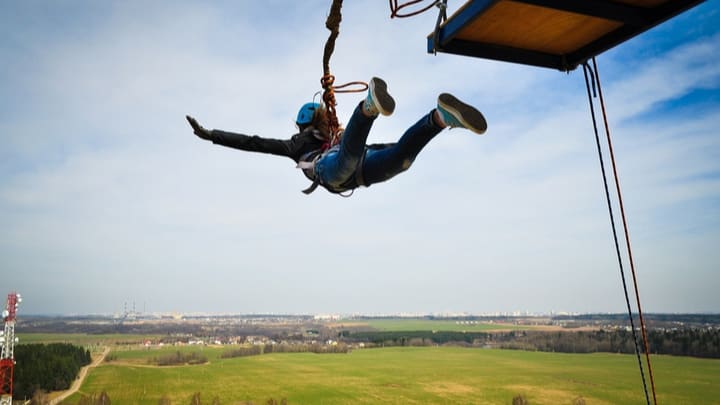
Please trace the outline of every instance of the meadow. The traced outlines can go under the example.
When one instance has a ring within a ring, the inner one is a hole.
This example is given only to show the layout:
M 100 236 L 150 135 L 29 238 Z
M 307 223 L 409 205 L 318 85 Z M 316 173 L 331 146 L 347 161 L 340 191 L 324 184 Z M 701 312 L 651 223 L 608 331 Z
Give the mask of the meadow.
M 218 347 L 185 347 L 181 350 L 200 350 L 210 360 L 204 365 L 160 367 L 148 366 L 148 358 L 178 349 L 167 347 L 160 349 L 148 349 L 115 352 L 117 359 L 93 369 L 80 390 L 62 404 L 77 404 L 81 393 L 90 394 L 106 391 L 114 404 L 156 404 L 163 395 L 176 404 L 189 404 L 193 394 L 200 391 L 205 404 L 217 396 L 222 404 L 265 404 L 269 398 L 286 398 L 289 404 L 510 404 L 515 396 L 522 395 L 532 404 L 572 404 L 580 398 L 587 404 L 644 404 L 645 397 L 635 356 L 611 354 L 568 354 L 446 347 L 399 347 L 355 350 L 348 354 L 281 353 L 221 360 L 220 355 L 226 349 Z M 658 392 L 658 402 L 665 404 L 720 404 L 720 361 L 682 357 L 654 356 L 652 360 Z

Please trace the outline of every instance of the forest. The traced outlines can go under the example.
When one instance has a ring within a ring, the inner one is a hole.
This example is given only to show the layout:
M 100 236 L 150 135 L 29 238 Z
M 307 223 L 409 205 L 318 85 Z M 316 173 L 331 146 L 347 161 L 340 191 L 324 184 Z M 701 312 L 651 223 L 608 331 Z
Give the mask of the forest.
M 53 343 L 51 344 L 36 344 L 18 345 L 14 351 L 16 362 L 14 369 L 14 375 L 13 396 L 18 399 L 24 398 L 30 399 L 36 391 L 54 391 L 68 389 L 77 376 L 81 368 L 91 362 L 90 352 L 80 347 L 65 343 Z

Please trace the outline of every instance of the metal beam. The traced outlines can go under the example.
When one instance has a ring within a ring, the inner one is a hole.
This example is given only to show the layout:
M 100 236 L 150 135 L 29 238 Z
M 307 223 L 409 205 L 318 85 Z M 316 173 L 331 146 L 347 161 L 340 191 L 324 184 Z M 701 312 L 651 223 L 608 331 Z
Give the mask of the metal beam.
M 569 66 L 565 61 L 564 57 L 550 54 L 522 49 L 477 42 L 456 39 L 437 51 L 441 52 L 490 59 L 501 61 L 523 64 L 555 69 L 565 71 L 574 69 L 577 66 Z M 428 38 L 428 42 L 431 47 L 432 44 L 432 38 Z

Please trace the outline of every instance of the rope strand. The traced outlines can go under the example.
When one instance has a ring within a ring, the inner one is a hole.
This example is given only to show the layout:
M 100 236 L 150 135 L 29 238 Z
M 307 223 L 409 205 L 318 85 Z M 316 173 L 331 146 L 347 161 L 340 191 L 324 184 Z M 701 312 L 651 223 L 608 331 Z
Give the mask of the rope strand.
M 336 114 L 335 106 L 337 105 L 334 94 L 333 86 L 335 78 L 330 72 L 330 59 L 334 51 L 336 38 L 339 36 L 339 26 L 342 19 L 341 10 L 342 4 L 342 0 L 333 0 L 330 12 L 326 20 L 326 28 L 331 31 L 325 45 L 323 59 L 323 76 L 321 79 L 321 84 L 324 90 L 323 96 L 323 100 L 326 106 L 326 113 L 328 121 L 330 141 L 331 146 L 338 141 L 339 135 L 339 123 Z
M 595 78 L 590 67 L 586 61 L 583 66 L 586 87 L 593 124 L 595 137 L 600 165 L 603 179 L 604 187 L 611 224 L 616 253 L 620 270 L 621 276 L 628 313 L 632 331 L 634 345 L 642 380 L 646 400 L 648 405 L 650 405 L 650 401 L 640 352 L 636 330 L 633 319 L 632 312 L 622 260 L 611 200 L 600 141 L 590 85 L 589 73 L 593 78 L 593 90 L 594 86 Z
M 326 26 L 331 32 L 325 45 L 323 60 L 323 75 L 321 79 L 321 85 L 324 90 L 322 98 L 326 108 L 326 115 L 328 120 L 329 132 L 329 147 L 339 143 L 341 134 L 336 111 L 336 103 L 335 93 L 363 92 L 368 89 L 367 83 L 356 81 L 337 86 L 334 85 L 335 77 L 330 71 L 330 60 L 335 48 L 335 43 L 339 33 L 339 26 L 342 20 L 341 10 L 342 6 L 342 0 L 333 0 L 330 12 L 326 20 Z M 354 89 L 344 89 L 350 86 L 361 86 Z
M 391 11 L 391 18 L 400 18 L 411 17 L 422 13 L 430 9 L 442 1 L 438 0 L 434 0 L 430 5 L 415 11 L 404 14 L 399 14 L 399 11 L 407 7 L 423 2 L 425 0 L 414 0 L 408 1 L 402 4 L 398 4 L 398 0 L 389 0 L 389 3 Z
M 653 373 L 651 365 L 649 345 L 641 305 L 637 280 L 626 217 L 616 164 L 605 106 L 596 59 L 597 58 L 593 57 L 593 69 L 595 73 L 597 84 L 597 88 L 601 105 L 607 139 L 615 181 L 618 198 L 624 229 L 627 250 L 634 286 L 640 323 L 647 365 L 651 384 L 651 388 L 653 396 L 653 403 L 657 404 L 656 392 Z

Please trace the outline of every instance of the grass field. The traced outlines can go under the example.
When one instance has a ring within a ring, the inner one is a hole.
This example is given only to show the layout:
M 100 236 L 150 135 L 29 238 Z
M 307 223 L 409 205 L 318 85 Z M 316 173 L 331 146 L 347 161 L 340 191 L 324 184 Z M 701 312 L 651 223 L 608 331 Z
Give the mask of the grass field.
M 636 357 L 626 355 L 600 354 L 582 355 L 441 347 L 404 347 L 356 350 L 349 354 L 315 354 L 309 353 L 275 354 L 229 359 L 219 359 L 222 348 L 205 347 L 201 350 L 209 359 L 209 364 L 158 368 L 147 366 L 147 358 L 176 349 L 126 351 L 117 353 L 119 361 L 104 364 L 93 370 L 81 388 L 84 393 L 108 392 L 113 404 L 157 404 L 160 397 L 166 395 L 175 404 L 188 404 L 193 393 L 201 391 L 204 402 L 209 403 L 216 395 L 222 404 L 245 404 L 248 400 L 257 405 L 264 405 L 268 398 L 287 398 L 289 404 L 511 404 L 513 396 L 524 395 L 531 404 L 570 404 L 581 396 L 587 404 L 640 404 L 645 403 Z M 653 363 L 658 390 L 658 402 L 664 404 L 720 404 L 720 361 L 661 356 L 654 356 Z M 75 394 L 63 404 L 77 404 L 80 394 Z

